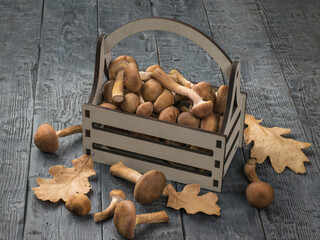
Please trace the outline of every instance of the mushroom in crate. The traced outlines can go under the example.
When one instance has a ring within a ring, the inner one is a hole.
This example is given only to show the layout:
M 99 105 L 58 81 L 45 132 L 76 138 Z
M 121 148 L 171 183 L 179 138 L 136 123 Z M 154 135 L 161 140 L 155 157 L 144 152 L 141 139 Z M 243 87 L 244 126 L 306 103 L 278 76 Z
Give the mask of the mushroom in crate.
M 139 203 L 143 204 L 147 204 L 152 202 L 160 198 L 166 185 L 166 178 L 164 174 L 160 171 L 156 170 L 151 170 L 143 174 L 143 175 L 135 170 L 127 167 L 120 162 L 113 164 L 110 168 L 110 173 L 115 176 L 122 178 L 131 182 L 135 183 L 134 196 Z
M 162 223 L 169 222 L 169 218 L 167 214 L 164 210 L 162 211 L 152 213 L 136 215 L 136 210 L 134 205 L 132 201 L 127 200 L 123 200 L 125 201 L 120 202 L 117 206 L 114 213 L 114 223 L 119 233 L 124 237 L 128 239 L 132 239 L 134 237 L 134 233 L 136 225 L 141 224 L 158 223 Z
M 46 123 L 40 126 L 37 130 L 34 136 L 34 140 L 35 144 L 39 150 L 40 149 L 42 152 L 51 153 L 55 153 L 58 149 L 59 145 L 58 144 L 58 138 L 68 136 L 77 133 L 82 133 L 82 125 L 77 125 L 73 126 L 57 131 L 55 131 L 53 127 Z

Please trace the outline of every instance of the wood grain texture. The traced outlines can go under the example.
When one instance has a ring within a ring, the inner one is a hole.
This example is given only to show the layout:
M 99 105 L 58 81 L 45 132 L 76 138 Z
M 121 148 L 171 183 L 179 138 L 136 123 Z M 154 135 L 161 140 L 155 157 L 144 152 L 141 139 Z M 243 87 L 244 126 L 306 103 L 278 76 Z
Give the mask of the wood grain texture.
M 166 211 L 170 219 L 169 223 L 154 224 L 138 225 L 135 231 L 135 239 L 183 239 L 182 225 L 181 218 L 179 211 L 169 209 L 165 207 L 166 202 L 166 198 L 162 198 L 150 204 L 143 206 L 137 202 L 133 197 L 134 184 L 121 179 L 111 176 L 109 172 L 109 166 L 102 165 L 101 170 L 101 175 L 103 179 L 101 182 L 101 189 L 102 209 L 106 208 L 110 202 L 109 193 L 112 189 L 122 189 L 126 194 L 128 199 L 133 201 L 136 208 L 137 214 L 149 213 L 164 210 Z M 152 16 L 151 6 L 150 2 L 146 0 L 130 1 L 104 1 L 99 1 L 98 15 L 99 17 L 98 23 L 99 33 L 104 35 L 110 33 L 122 25 L 131 21 Z M 155 64 L 159 64 L 158 59 L 158 50 L 154 31 L 136 34 L 120 42 L 112 51 L 112 57 L 114 58 L 120 55 L 128 55 L 135 58 L 139 66 L 139 70 L 144 70 L 149 66 Z M 118 239 L 122 236 L 117 232 L 112 220 L 110 219 L 100 223 L 103 227 L 103 239 Z M 167 181 L 175 186 L 177 183 Z
M 39 125 L 46 122 L 50 124 L 57 130 L 81 123 L 81 104 L 88 100 L 92 83 L 94 66 L 95 43 L 97 35 L 97 27 L 96 1 L 45 1 L 41 37 L 41 49 L 39 65 L 38 81 L 36 85 L 36 93 L 34 119 L 34 133 Z M 91 214 L 84 217 L 78 217 L 71 214 L 65 207 L 62 201 L 55 203 L 41 201 L 36 198 L 31 188 L 39 185 L 35 182 L 37 177 L 50 178 L 49 168 L 54 165 L 72 166 L 71 160 L 77 158 L 82 155 L 82 139 L 80 134 L 59 139 L 59 151 L 55 154 L 42 154 L 33 144 L 30 160 L 29 182 L 24 239 L 102 239 L 100 226 L 96 225 Z M 89 178 L 92 188 L 88 195 L 92 204 L 91 212 L 96 212 L 100 201 L 97 193 L 100 189 L 97 180 L 100 173 L 100 165 L 96 164 L 95 168 L 97 175 Z
M 218 194 L 220 200 L 218 204 L 221 208 L 221 217 L 210 216 L 200 213 L 193 215 L 189 215 L 183 210 L 181 210 L 185 239 L 237 239 L 242 237 L 250 239 L 263 239 L 264 237 L 261 224 L 257 210 L 248 205 L 245 198 L 245 188 L 247 183 L 242 172 L 242 168 L 244 164 L 244 160 L 239 150 L 234 160 L 236 163 L 231 166 L 230 170 L 222 184 L 222 193 Z M 157 33 L 157 42 L 159 47 L 160 61 L 161 65 L 168 71 L 174 68 L 178 68 L 186 78 L 195 82 L 206 81 L 215 86 L 219 86 L 224 83 L 220 70 L 216 63 L 199 47 L 188 40 L 174 34 L 162 33 Z M 201 1 L 182 1 L 178 2 L 172 1 L 154 1 L 154 6 L 153 11 L 156 16 L 173 18 L 188 23 L 202 31 L 215 40 L 215 32 L 211 31 L 206 14 L 206 9 Z M 181 191 L 185 185 L 181 184 L 177 184 L 177 191 Z M 224 46 L 223 50 L 228 50 L 227 46 Z M 208 191 L 202 190 L 201 195 Z M 244 224 L 245 219 L 251 220 Z M 242 217 L 247 216 L 248 218 Z
M 1 86 L 0 91 L 0 107 L 1 111 L 0 118 L 0 206 L 0 239 L 21 239 L 23 234 L 25 206 L 29 163 L 30 145 L 32 134 L 33 109 L 34 101 L 34 84 L 37 80 L 37 69 L 39 50 L 38 48 L 40 35 L 41 15 L 42 1 L 2 1 L 0 9 L 0 82 Z
M 242 64 L 242 89 L 248 93 L 247 112 L 259 118 L 264 118 L 263 125 L 268 127 L 276 125 L 280 127 L 292 129 L 292 133 L 288 136 L 301 141 L 307 141 L 303 128 L 291 97 L 288 93 L 289 90 L 276 56 L 271 44 L 258 10 L 254 1 L 242 1 L 205 1 L 208 16 L 211 27 L 215 33 L 215 38 L 231 57 L 237 56 Z M 319 235 L 319 184 L 319 172 L 311 148 L 304 152 L 312 162 L 306 164 L 307 174 L 303 175 L 297 175 L 288 170 L 279 175 L 274 172 L 269 161 L 259 166 L 258 174 L 261 179 L 271 184 L 275 189 L 275 202 L 268 208 L 259 210 L 267 239 L 295 239 L 299 238 L 314 239 Z
M 319 76 L 320 74 L 320 54 L 319 56 L 320 48 L 319 40 L 320 32 L 320 1 L 297 1 L 285 1 L 281 3 L 277 1 L 256 1 L 258 9 L 261 14 L 263 22 L 278 60 L 281 69 L 289 88 L 289 90 L 304 130 L 307 136 L 307 141 L 311 143 L 311 147 L 315 157 L 316 162 L 320 167 L 320 160 L 318 156 L 320 156 L 320 96 L 318 93 L 320 86 Z

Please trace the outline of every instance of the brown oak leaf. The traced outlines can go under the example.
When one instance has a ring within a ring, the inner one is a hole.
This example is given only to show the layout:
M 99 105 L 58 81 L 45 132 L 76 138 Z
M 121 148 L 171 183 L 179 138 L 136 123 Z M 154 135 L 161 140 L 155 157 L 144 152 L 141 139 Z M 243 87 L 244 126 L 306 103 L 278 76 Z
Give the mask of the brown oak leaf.
M 67 201 L 71 197 L 77 193 L 83 193 L 85 194 L 89 192 L 91 188 L 88 178 L 89 177 L 96 174 L 94 170 L 93 162 L 92 158 L 84 154 L 80 158 L 72 160 L 73 166 L 72 168 L 67 168 L 61 165 L 58 165 L 50 167 L 49 172 L 53 177 L 52 179 L 37 178 L 37 182 L 40 186 L 32 189 L 34 192 L 37 198 L 44 201 L 48 200 L 52 202 L 56 202 L 60 200 Z
M 257 121 L 254 116 L 246 114 L 245 118 L 245 122 L 248 126 L 244 131 L 244 137 L 246 146 L 253 141 L 254 145 L 251 151 L 251 158 L 255 158 L 259 164 L 263 163 L 268 156 L 271 162 L 272 166 L 277 173 L 282 173 L 286 167 L 292 170 L 293 172 L 302 174 L 306 172 L 304 162 L 309 162 L 309 160 L 304 154 L 301 150 L 302 149 L 310 147 L 311 145 L 310 143 L 297 141 L 292 139 L 281 137 L 281 135 L 289 134 L 292 130 L 290 129 L 276 127 L 270 128 L 264 127 L 259 124 L 263 119 Z
M 181 208 L 184 208 L 188 214 L 194 214 L 198 212 L 202 212 L 209 215 L 216 215 L 220 216 L 220 207 L 216 203 L 218 200 L 218 196 L 211 192 L 209 192 L 203 195 L 199 196 L 198 195 L 200 191 L 200 184 L 187 184 L 181 192 L 177 192 L 171 184 L 168 184 L 164 190 L 163 195 L 168 195 L 168 201 L 166 206 L 173 208 L 177 210 Z

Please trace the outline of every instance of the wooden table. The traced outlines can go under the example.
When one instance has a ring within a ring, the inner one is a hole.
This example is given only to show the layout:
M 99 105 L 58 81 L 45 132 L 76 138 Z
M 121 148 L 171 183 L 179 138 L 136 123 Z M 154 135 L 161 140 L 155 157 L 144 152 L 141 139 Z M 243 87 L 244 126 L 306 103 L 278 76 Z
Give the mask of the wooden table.
M 266 209 L 257 209 L 249 205 L 245 197 L 245 190 L 248 183 L 243 174 L 243 166 L 249 155 L 250 146 L 239 149 L 224 180 L 218 203 L 222 210 L 220 217 L 201 214 L 189 215 L 183 210 L 177 211 L 165 207 L 166 197 L 146 206 L 136 204 L 138 214 L 166 209 L 171 223 L 138 226 L 135 239 L 320 239 L 320 178 L 319 171 L 320 113 L 319 109 L 320 101 L 320 1 L 292 1 L 234 0 L 195 1 L 93 0 L 18 1 L 2 0 L 0 5 L 0 104 L 1 108 L 0 123 L 0 165 L 0 239 L 121 239 L 111 219 L 98 223 L 93 222 L 93 214 L 109 205 L 109 190 L 116 188 L 123 189 L 131 200 L 134 185 L 109 175 L 109 166 L 95 163 L 96 176 L 89 178 L 93 189 L 88 195 L 92 202 L 91 214 L 84 217 L 77 217 L 68 212 L 62 202 L 52 203 L 38 200 L 31 189 L 37 186 L 36 177 L 50 178 L 48 167 L 59 164 L 71 167 L 71 160 L 82 155 L 82 140 L 79 135 L 60 139 L 60 148 L 56 154 L 41 153 L 33 144 L 33 136 L 38 126 L 47 121 L 57 129 L 81 123 L 81 104 L 88 101 L 92 86 L 95 52 L 95 45 L 98 34 L 107 34 L 129 21 L 152 16 L 168 17 L 188 23 L 212 37 L 233 60 L 239 60 L 242 65 L 241 90 L 247 92 L 247 113 L 263 119 L 263 126 L 276 126 L 292 129 L 291 138 L 312 143 L 312 147 L 304 151 L 311 162 L 306 164 L 307 174 L 298 175 L 287 169 L 281 174 L 274 173 L 269 160 L 259 166 L 258 175 L 275 188 L 275 202 Z M 177 68 L 191 81 L 207 81 L 216 87 L 226 82 L 218 67 L 204 51 L 191 42 L 176 35 L 160 32 L 145 32 L 121 42 L 113 52 L 113 56 L 124 54 L 134 56 L 143 70 L 150 64 L 160 63 L 166 71 Z M 181 190 L 185 185 L 171 182 L 176 189 Z M 202 189 L 201 194 L 208 192 Z

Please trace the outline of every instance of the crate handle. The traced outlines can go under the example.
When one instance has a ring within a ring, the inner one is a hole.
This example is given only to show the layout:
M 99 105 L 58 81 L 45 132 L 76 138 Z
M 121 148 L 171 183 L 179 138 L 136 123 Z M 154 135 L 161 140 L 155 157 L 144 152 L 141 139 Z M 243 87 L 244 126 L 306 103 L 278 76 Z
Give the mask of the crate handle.
M 192 26 L 179 21 L 167 18 L 151 17 L 153 18 L 145 18 L 127 23 L 123 25 L 108 35 L 100 35 L 98 38 L 96 48 L 96 57 L 95 66 L 94 81 L 90 98 L 89 103 L 95 104 L 99 104 L 102 99 L 100 90 L 102 85 L 103 76 L 104 70 L 108 77 L 107 68 L 111 61 L 111 50 L 120 42 L 130 36 L 140 32 L 151 31 L 156 30 L 170 32 L 180 35 L 196 43 L 208 53 L 216 62 L 219 66 L 221 70 L 229 80 L 229 88 L 226 115 L 222 127 L 221 133 L 225 133 L 227 124 L 227 122 L 231 121 L 232 115 L 232 107 L 233 105 L 232 101 L 236 100 L 236 96 L 240 97 L 240 88 L 235 87 L 240 85 L 240 64 L 237 62 L 232 62 L 225 52 L 210 38 L 208 36 Z M 238 84 L 234 82 L 238 80 Z M 239 94 L 236 94 L 236 89 Z M 229 107 L 228 103 L 231 104 Z

